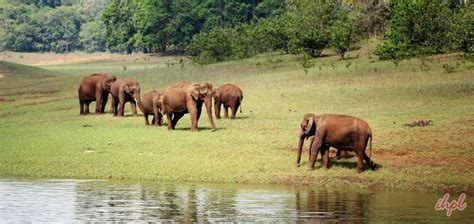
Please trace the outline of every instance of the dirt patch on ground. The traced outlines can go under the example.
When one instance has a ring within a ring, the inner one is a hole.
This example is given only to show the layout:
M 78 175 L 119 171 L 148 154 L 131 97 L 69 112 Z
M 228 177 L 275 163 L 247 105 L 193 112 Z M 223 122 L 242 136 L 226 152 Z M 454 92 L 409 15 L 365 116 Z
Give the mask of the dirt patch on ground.
M 0 96 L 0 103 L 7 101 L 5 97 Z
M 404 124 L 401 126 L 412 127 L 422 127 L 429 126 L 433 124 L 433 121 L 431 120 L 417 120 L 419 121 L 415 121 L 411 123 Z
M 27 96 L 24 98 L 29 99 L 37 99 L 46 97 L 50 97 L 55 93 L 62 91 L 60 90 L 52 90 L 48 91 L 38 91 L 30 92 L 31 94 L 31 96 Z
M 90 53 L 92 54 L 76 52 L 66 54 L 48 53 L 27 53 L 9 52 L 5 52 L 0 54 L 0 60 L 16 63 L 24 64 L 29 65 L 46 65 L 66 63 L 88 62 L 95 61 L 108 61 L 112 62 L 127 61 L 149 61 L 160 62 L 173 61 L 178 57 L 172 56 L 165 56 L 158 54 L 147 54 L 137 53 L 130 55 L 121 54 L 101 53 Z
M 6 78 L 6 74 L 10 73 L 7 71 L 9 70 L 4 70 L 0 69 L 0 80 L 1 80 L 5 78 Z

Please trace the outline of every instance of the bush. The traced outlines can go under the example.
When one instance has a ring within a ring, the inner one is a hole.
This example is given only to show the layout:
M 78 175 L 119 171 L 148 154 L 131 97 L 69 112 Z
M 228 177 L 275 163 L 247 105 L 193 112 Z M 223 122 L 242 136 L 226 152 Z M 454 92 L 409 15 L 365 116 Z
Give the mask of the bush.
M 377 47 L 374 52 L 381 60 L 390 59 L 401 59 L 415 56 L 416 55 L 425 55 L 448 52 L 452 50 L 460 49 L 461 32 L 469 28 L 465 23 L 463 17 L 465 14 L 464 10 L 452 9 L 450 5 L 443 0 L 423 1 L 406 1 L 390 1 L 389 6 L 390 16 L 389 29 L 385 34 L 386 41 Z M 465 6 L 456 6 L 460 8 Z
M 348 51 L 351 43 L 352 38 L 351 38 L 354 31 L 354 20 L 351 19 L 347 17 L 347 13 L 346 16 L 334 22 L 330 29 L 330 45 L 335 51 L 341 55 L 341 59 L 344 59 L 345 52 Z
M 343 56 L 348 49 L 352 40 L 352 34 L 354 30 L 354 22 L 348 15 L 350 9 L 342 5 L 339 1 L 309 0 L 302 1 L 292 1 L 288 11 L 284 14 L 270 19 L 261 19 L 249 25 L 243 24 L 238 25 L 233 28 L 219 28 L 207 33 L 202 32 L 194 36 L 186 49 L 187 53 L 191 55 L 196 62 L 205 64 L 234 59 L 248 58 L 258 53 L 277 50 L 283 50 L 289 53 L 297 55 L 305 69 L 312 67 L 309 58 L 319 57 L 324 49 L 330 45 L 339 53 Z

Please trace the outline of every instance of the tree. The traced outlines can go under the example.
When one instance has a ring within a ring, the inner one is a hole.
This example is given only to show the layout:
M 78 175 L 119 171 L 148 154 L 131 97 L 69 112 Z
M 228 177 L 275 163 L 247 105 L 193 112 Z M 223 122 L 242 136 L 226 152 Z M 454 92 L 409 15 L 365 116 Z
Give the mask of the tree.
M 341 13 L 340 18 L 334 22 L 330 28 L 330 37 L 329 44 L 336 52 L 340 54 L 342 61 L 344 58 L 345 52 L 348 51 L 352 40 L 352 35 L 354 31 L 354 20 L 348 17 L 348 13 Z
M 85 51 L 90 53 L 98 51 L 105 51 L 106 49 L 105 38 L 105 24 L 100 20 L 98 20 L 93 22 L 87 23 L 82 25 L 81 30 L 79 34 L 81 43 L 83 48 Z
M 457 24 L 463 23 L 457 19 L 462 17 L 463 10 L 452 9 L 453 5 L 444 0 L 420 1 L 413 1 L 405 0 L 403 1 L 390 1 L 389 6 L 389 28 L 385 35 L 385 42 L 377 47 L 374 52 L 381 59 L 401 59 L 411 57 L 417 55 L 426 55 L 446 52 L 460 48 L 459 43 L 460 32 L 465 29 L 473 29 L 465 25 L 460 28 Z M 457 7 L 465 7 L 463 6 L 454 6 Z
M 135 3 L 131 0 L 113 0 L 106 8 L 103 13 L 102 18 L 106 27 L 105 32 L 105 38 L 107 46 L 111 51 L 121 51 L 125 50 L 129 54 L 131 54 L 134 48 L 134 39 L 132 38 L 136 32 L 135 28 L 132 21 L 133 15 L 135 11 Z

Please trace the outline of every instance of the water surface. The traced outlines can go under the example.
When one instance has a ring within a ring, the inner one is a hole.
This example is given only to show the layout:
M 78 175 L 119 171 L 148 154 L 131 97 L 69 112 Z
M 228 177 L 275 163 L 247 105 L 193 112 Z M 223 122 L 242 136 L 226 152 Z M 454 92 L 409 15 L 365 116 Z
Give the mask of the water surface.
M 451 217 L 447 217 L 445 211 L 436 211 L 433 206 L 443 195 L 439 193 L 399 192 L 374 192 L 351 189 L 353 190 L 290 187 L 253 186 L 243 185 L 169 184 L 151 183 L 122 183 L 102 181 L 54 180 L 32 180 L 0 179 L 0 222 L 45 222 L 49 223 L 56 222 L 64 223 L 79 222 L 138 222 L 157 221 L 202 222 L 230 221 L 249 222 L 259 221 L 268 222 L 345 222 L 356 223 L 379 222 L 433 222 L 474 223 L 474 201 L 469 195 L 466 200 L 467 208 L 463 211 L 454 211 Z M 455 194 L 450 200 L 460 196 Z

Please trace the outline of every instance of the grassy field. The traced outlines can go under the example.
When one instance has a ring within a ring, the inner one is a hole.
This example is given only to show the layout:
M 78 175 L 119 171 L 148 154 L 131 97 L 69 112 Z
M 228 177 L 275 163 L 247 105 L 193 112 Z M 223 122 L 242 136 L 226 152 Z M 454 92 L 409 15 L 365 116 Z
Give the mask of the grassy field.
M 262 183 L 323 186 L 349 186 L 357 188 L 432 191 L 448 190 L 474 192 L 474 62 L 463 59 L 458 53 L 397 62 L 378 61 L 368 53 L 370 49 L 363 48 L 348 53 L 348 60 L 339 61 L 337 56 L 330 55 L 315 60 L 315 66 L 305 73 L 294 57 L 280 54 L 264 55 L 249 59 L 204 66 L 193 65 L 189 60 L 179 63 L 179 58 L 144 55 L 103 57 L 68 61 L 31 66 L 2 61 L 0 67 L 0 176 L 55 178 L 106 179 L 241 183 Z M 82 77 L 95 72 L 103 72 L 140 81 L 142 93 L 154 89 L 164 90 L 168 85 L 183 80 L 212 82 L 215 87 L 225 83 L 235 83 L 244 90 L 243 113 L 235 120 L 216 120 L 217 132 L 212 132 L 207 117 L 203 115 L 199 122 L 200 132 L 191 134 L 188 114 L 179 122 L 176 131 L 167 131 L 166 127 L 145 126 L 143 116 L 117 118 L 108 113 L 104 115 L 79 116 L 79 104 L 77 98 L 77 87 Z M 322 169 L 319 158 L 316 171 L 307 171 L 307 151 L 303 156 L 302 168 L 295 167 L 299 123 L 306 112 L 323 113 L 341 113 L 360 117 L 369 123 L 374 133 L 372 159 L 384 167 L 379 170 L 356 173 L 356 157 L 340 161 L 331 160 L 330 170 Z M 409 128 L 402 125 L 422 119 L 433 120 L 432 126 Z M 48 55 L 39 56 L 23 54 L 25 58 L 38 58 L 48 62 Z M 22 58 L 10 53 L 13 62 L 22 63 Z M 31 60 L 24 63 L 38 64 Z

